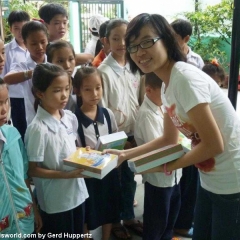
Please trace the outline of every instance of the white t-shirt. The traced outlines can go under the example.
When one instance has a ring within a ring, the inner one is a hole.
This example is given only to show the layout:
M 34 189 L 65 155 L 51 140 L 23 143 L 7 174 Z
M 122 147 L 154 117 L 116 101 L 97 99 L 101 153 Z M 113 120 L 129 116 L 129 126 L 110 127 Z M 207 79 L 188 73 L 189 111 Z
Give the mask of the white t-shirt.
M 188 47 L 189 51 L 186 57 L 187 57 L 187 63 L 189 63 L 195 66 L 200 69 L 202 69 L 204 65 L 204 63 L 201 57 L 201 56 L 196 53 L 192 51 L 190 47 Z
M 29 125 L 33 119 L 36 113 L 34 107 L 35 98 L 34 97 L 32 93 L 32 78 L 21 83 L 23 88 L 23 93 L 25 108 L 27 125 Z M 34 70 L 37 64 L 29 55 L 27 58 L 28 59 L 24 62 L 16 63 L 12 64 L 10 72 L 14 73 L 19 72 L 23 72 L 29 70 Z M 47 58 L 45 54 L 45 63 L 47 62 Z
M 240 120 L 237 115 L 229 100 L 218 86 L 216 82 L 211 79 L 208 75 L 190 64 L 182 62 L 177 62 L 172 69 L 168 87 L 164 93 L 165 86 L 164 83 L 161 92 L 163 104 L 174 123 L 181 132 L 189 138 L 195 140 L 199 140 L 198 135 L 187 114 L 187 112 L 195 106 L 201 103 L 209 103 L 210 108 L 222 135 L 224 144 L 224 152 L 216 156 L 213 170 L 207 172 L 199 170 L 200 173 L 201 185 L 204 189 L 217 194 L 231 194 L 240 192 Z
M 104 107 L 110 108 L 114 114 L 118 127 L 119 131 L 125 131 L 126 134 L 131 135 L 133 134 L 135 121 L 139 107 L 138 98 L 139 98 L 140 78 L 140 74 L 138 73 L 134 75 L 130 70 L 128 62 L 124 67 L 120 66 L 110 53 L 104 60 L 98 68 L 102 73 L 103 80 L 104 84 L 104 91 L 103 98 L 100 104 Z
M 158 106 L 155 104 L 145 95 L 144 100 L 139 110 L 135 124 L 134 137 L 138 146 L 144 144 L 153 140 L 163 135 L 163 115 Z M 166 176 L 165 173 L 153 173 L 143 174 L 143 183 L 147 182 L 154 186 L 159 187 L 173 187 L 176 183 L 178 184 L 182 175 L 182 168 L 172 172 L 171 176 Z
M 62 117 L 60 121 L 56 119 L 40 106 L 39 106 L 35 117 L 26 130 L 25 141 L 28 157 L 30 162 L 38 162 L 39 166 L 43 168 L 59 171 L 69 171 L 75 169 L 63 164 L 63 159 L 65 159 L 76 150 L 76 143 L 78 123 L 75 115 L 71 112 L 67 110 L 61 110 Z M 36 186 L 38 201 L 42 210 L 48 213 L 56 213 L 70 210 L 82 204 L 88 196 L 88 193 L 86 188 L 84 178 L 60 179 L 51 179 L 34 177 L 33 180 Z
M 5 45 L 5 63 L 3 71 L 2 76 L 4 76 L 10 71 L 12 66 L 14 63 L 25 62 L 28 56 L 29 56 L 29 52 L 26 50 L 25 50 L 19 46 L 14 38 L 12 41 L 6 44 Z M 9 85 L 9 96 L 12 98 L 22 98 L 24 97 L 23 86 L 25 84 L 21 83 L 17 83 L 19 84 L 15 84 Z

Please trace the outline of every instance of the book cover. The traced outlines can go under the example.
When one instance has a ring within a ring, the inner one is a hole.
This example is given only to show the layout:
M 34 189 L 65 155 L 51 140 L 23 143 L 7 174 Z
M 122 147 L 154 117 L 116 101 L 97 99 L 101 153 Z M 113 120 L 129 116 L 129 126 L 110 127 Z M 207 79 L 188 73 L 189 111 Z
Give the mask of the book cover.
M 97 144 L 95 149 L 101 151 L 102 151 L 105 149 L 114 149 L 123 150 L 124 147 L 127 140 L 127 136 L 124 131 L 122 131 L 120 132 L 114 133 L 107 135 L 99 137 Z
M 118 157 L 117 155 L 109 154 L 108 153 L 103 155 L 102 152 L 94 150 L 90 150 L 88 151 L 84 148 L 78 148 L 77 151 L 76 151 L 69 156 L 68 159 L 63 160 L 65 165 L 66 165 L 82 169 L 86 170 L 82 172 L 82 174 L 87 176 L 96 178 L 101 179 L 108 174 L 111 170 L 117 166 Z
M 162 165 L 166 163 L 177 159 L 184 155 L 184 150 L 181 144 L 178 144 L 174 145 L 170 145 L 150 152 L 134 158 L 128 160 L 128 165 L 133 172 L 138 173 L 142 172 L 155 167 Z

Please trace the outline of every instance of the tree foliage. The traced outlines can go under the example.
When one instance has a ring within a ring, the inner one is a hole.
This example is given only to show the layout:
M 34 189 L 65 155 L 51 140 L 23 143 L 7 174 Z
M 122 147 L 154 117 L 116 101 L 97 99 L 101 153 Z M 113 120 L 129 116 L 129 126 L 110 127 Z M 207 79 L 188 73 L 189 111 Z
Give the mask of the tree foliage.
M 191 12 L 187 12 L 183 13 L 184 17 L 188 19 L 193 25 L 193 39 L 190 43 L 191 47 L 197 52 L 206 60 L 210 58 L 217 57 L 223 65 L 225 64 L 226 58 L 226 53 L 220 49 L 224 43 L 230 46 L 231 31 L 232 27 L 233 9 L 233 0 L 222 0 L 220 3 L 212 6 L 207 6 L 206 8 L 202 9 L 200 4 L 196 6 L 197 11 Z

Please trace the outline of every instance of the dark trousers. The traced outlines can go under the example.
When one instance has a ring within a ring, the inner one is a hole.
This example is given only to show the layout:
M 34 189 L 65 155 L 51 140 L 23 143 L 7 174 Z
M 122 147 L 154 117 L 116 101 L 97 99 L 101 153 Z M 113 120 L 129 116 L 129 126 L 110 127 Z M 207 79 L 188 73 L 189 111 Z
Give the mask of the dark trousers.
M 27 126 L 25 109 L 24 98 L 10 98 L 11 104 L 11 116 L 13 125 L 19 132 L 23 140 L 24 140 L 24 137 Z
M 134 180 L 134 174 L 130 169 L 128 166 L 128 165 L 127 161 L 124 161 L 121 165 L 119 171 L 120 169 L 120 174 L 121 194 L 121 211 L 120 218 L 123 220 L 127 220 L 134 219 L 135 217 L 133 204 L 136 188 L 136 183 Z
M 147 182 L 145 184 L 144 206 L 143 225 L 143 240 L 171 240 L 173 233 L 173 228 L 179 211 L 181 198 L 180 197 L 180 188 L 179 184 L 172 187 L 162 188 L 153 186 Z
M 188 166 L 190 167 L 183 168 L 182 175 L 182 177 L 180 181 L 181 197 L 181 206 L 180 208 L 178 217 L 174 228 L 179 229 L 189 229 L 192 227 L 192 223 L 194 218 L 194 214 L 197 195 L 197 191 L 199 183 L 199 176 L 198 169 L 194 166 Z
M 82 204 L 75 208 L 71 210 L 64 212 L 57 213 L 53 214 L 49 214 L 41 210 L 41 215 L 43 223 L 43 227 L 41 231 L 42 234 L 46 234 L 46 238 L 44 239 L 53 239 L 50 237 L 48 238 L 47 234 L 49 233 L 56 234 L 62 234 L 66 233 L 71 234 L 84 234 L 85 211 L 85 203 L 82 203 Z M 72 239 L 70 236 L 69 238 L 65 237 L 64 239 Z
M 240 193 L 227 195 L 215 194 L 208 191 L 204 189 L 200 186 L 199 188 L 196 206 L 194 222 L 193 240 L 220 240 L 218 239 L 227 240 L 240 240 Z

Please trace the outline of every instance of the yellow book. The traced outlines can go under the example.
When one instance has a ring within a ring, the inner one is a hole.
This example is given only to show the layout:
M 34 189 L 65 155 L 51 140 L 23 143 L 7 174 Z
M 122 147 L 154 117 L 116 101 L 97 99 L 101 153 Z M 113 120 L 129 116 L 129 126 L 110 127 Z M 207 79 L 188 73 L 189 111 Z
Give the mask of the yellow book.
M 109 172 L 117 166 L 118 161 L 118 157 L 117 155 L 109 154 L 108 153 L 103 155 L 101 151 L 91 150 L 87 151 L 86 148 L 78 148 L 77 151 L 76 151 L 69 156 L 68 159 L 63 160 L 65 165 L 66 165 L 86 170 L 82 172 L 82 174 L 91 177 L 99 179 L 101 179 L 106 176 Z

